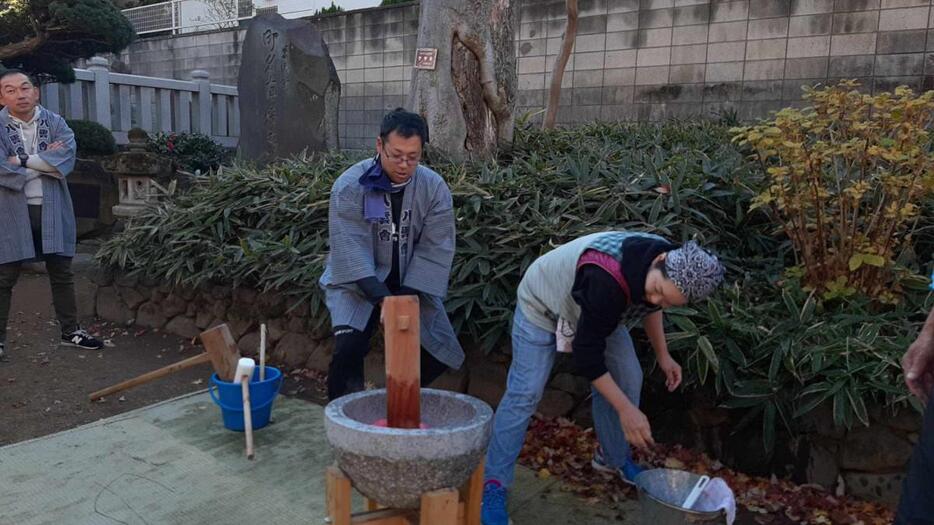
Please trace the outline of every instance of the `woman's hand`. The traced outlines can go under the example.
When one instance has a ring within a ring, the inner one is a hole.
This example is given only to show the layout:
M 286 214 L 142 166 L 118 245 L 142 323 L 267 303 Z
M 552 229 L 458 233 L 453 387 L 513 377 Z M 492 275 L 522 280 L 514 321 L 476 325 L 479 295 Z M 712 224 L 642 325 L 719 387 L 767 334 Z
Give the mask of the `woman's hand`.
M 682 368 L 670 355 L 662 357 L 658 360 L 659 368 L 665 373 L 666 379 L 666 385 L 669 392 L 672 392 L 680 386 L 682 379 Z

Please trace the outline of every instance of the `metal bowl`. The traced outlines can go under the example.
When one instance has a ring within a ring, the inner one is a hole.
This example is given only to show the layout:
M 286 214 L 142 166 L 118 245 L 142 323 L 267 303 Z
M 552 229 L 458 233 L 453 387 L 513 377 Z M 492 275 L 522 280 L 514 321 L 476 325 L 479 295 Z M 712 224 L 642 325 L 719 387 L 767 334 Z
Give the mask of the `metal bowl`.
M 699 475 L 686 471 L 669 469 L 654 469 L 641 472 L 635 479 L 641 511 L 641 522 L 645 525 L 677 525 L 696 524 L 727 525 L 726 515 L 724 511 L 700 511 L 683 508 L 681 504 L 687 497 L 700 478 Z

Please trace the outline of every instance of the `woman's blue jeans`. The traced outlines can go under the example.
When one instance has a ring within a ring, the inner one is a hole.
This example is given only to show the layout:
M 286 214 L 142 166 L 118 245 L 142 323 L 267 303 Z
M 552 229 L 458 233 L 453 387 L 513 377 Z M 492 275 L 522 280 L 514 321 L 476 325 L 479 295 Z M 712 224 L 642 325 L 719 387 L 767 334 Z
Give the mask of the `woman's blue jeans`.
M 556 339 L 554 334 L 532 323 L 517 306 L 514 317 L 512 332 L 512 362 L 508 374 L 506 391 L 495 413 L 491 440 L 486 459 L 485 476 L 486 480 L 495 479 L 508 488 L 513 482 L 515 464 L 522 447 L 529 422 L 535 412 L 550 377 L 556 354 Z M 606 365 L 613 378 L 633 404 L 639 405 L 643 374 L 631 337 L 624 326 L 620 326 L 607 340 Z M 606 460 L 612 467 L 621 467 L 630 456 L 630 448 L 622 430 L 617 412 L 596 389 L 592 387 L 592 403 L 595 430 Z

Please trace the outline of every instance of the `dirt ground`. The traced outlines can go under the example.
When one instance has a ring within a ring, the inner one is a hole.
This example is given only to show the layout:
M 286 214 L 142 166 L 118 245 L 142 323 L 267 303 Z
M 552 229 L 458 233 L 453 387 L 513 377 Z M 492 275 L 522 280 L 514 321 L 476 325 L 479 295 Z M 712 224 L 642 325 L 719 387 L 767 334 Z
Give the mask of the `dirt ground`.
M 202 350 L 188 340 L 157 331 L 103 323 L 93 319 L 93 286 L 89 279 L 93 266 L 90 255 L 79 253 L 74 262 L 80 319 L 86 328 L 109 343 L 102 351 L 88 351 L 59 345 L 60 331 L 55 318 L 47 276 L 37 272 L 41 267 L 25 270 L 14 290 L 6 349 L 9 360 L 0 364 L 0 446 L 54 433 L 207 387 L 211 373 L 210 364 L 200 365 L 109 397 L 101 401 L 89 402 L 88 395 L 92 392 L 198 354 Z M 320 402 L 325 399 L 315 378 L 291 376 L 283 386 L 282 393 Z

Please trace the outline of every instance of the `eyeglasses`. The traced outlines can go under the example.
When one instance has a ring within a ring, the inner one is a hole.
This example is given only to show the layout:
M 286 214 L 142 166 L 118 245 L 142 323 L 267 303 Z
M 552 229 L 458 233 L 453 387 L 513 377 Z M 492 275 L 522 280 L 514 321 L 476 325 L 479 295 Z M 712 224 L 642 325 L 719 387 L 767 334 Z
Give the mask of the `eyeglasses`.
M 387 160 L 398 165 L 409 164 L 414 165 L 418 164 L 420 160 L 421 154 L 406 157 L 404 154 L 400 155 L 394 155 L 387 152 L 384 146 L 383 150 L 383 154 Z

